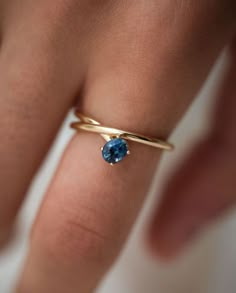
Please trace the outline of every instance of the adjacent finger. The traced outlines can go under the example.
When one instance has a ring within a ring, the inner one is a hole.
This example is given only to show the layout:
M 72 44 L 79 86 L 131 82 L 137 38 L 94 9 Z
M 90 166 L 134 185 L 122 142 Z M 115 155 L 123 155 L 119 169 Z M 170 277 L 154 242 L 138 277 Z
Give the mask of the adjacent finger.
M 186 14 L 186 10 L 171 10 L 165 1 L 146 5 L 143 1 L 137 1 L 135 5 L 117 4 L 111 17 L 104 19 L 102 25 L 107 28 L 97 35 L 93 53 L 90 57 L 88 73 L 84 87 L 84 95 L 80 105 L 80 110 L 104 124 L 143 133 L 149 135 L 167 137 L 170 132 L 187 107 L 206 76 L 218 54 L 230 36 L 228 25 L 218 31 L 207 15 L 203 15 L 199 24 L 200 13 L 182 21 L 182 16 Z M 131 155 L 120 163 L 112 167 L 102 160 L 100 149 L 104 142 L 100 135 L 80 132 L 72 141 L 66 150 L 54 179 L 47 193 L 34 227 L 31 240 L 31 249 L 19 287 L 17 292 L 71 292 L 91 292 L 119 253 L 142 204 L 160 156 L 160 151 L 138 144 L 130 143 Z M 223 18 L 220 12 L 214 11 L 213 18 Z
M 58 32 L 58 15 L 54 15 L 54 21 L 57 21 L 57 25 L 46 27 L 42 23 L 40 14 L 47 8 L 36 5 L 38 9 L 31 9 L 29 18 L 16 16 L 19 10 L 23 13 L 24 2 L 21 7 L 15 6 L 16 10 L 8 10 L 9 16 L 5 19 L 10 23 L 5 26 L 3 41 L 0 54 L 0 92 L 1 100 L 0 115 L 1 119 L 0 128 L 1 143 L 0 148 L 0 177 L 1 197 L 0 214 L 0 242 L 4 242 L 9 233 L 15 217 L 32 177 L 40 164 L 68 110 L 71 106 L 80 84 L 83 72 L 82 63 L 75 67 L 72 52 L 77 55 L 74 44 L 68 37 L 68 44 L 60 41 L 67 35 L 66 30 Z M 66 51 L 69 58 L 63 58 Z
M 235 128 L 236 122 L 236 87 L 235 83 L 236 69 L 236 51 L 235 46 L 231 48 L 229 59 L 229 68 L 220 95 L 220 99 L 217 105 L 213 126 L 208 136 L 196 146 L 183 164 L 169 181 L 163 195 L 163 200 L 154 219 L 151 232 L 151 240 L 153 248 L 161 255 L 167 257 L 173 256 L 180 252 L 189 241 L 194 237 L 208 224 L 213 220 L 235 204 L 236 196 L 236 183 L 235 179 L 236 169 L 236 154 L 235 150 L 236 144 Z

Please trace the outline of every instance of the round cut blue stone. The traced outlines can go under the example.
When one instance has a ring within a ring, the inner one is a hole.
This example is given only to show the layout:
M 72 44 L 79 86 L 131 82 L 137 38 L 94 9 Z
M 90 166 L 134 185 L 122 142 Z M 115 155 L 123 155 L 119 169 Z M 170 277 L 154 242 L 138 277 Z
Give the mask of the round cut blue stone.
M 126 141 L 124 139 L 120 138 L 114 138 L 107 142 L 102 149 L 102 155 L 105 161 L 111 164 L 114 164 L 120 161 L 127 155 L 128 151 L 128 145 Z

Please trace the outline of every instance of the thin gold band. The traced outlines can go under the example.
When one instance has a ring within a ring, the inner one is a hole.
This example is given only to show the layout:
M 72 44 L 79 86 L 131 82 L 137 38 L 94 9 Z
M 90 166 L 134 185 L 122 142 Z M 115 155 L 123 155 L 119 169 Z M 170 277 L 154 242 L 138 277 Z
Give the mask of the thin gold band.
M 149 137 L 136 133 L 114 128 L 101 125 L 100 123 L 95 120 L 80 113 L 76 109 L 75 114 L 80 120 L 80 121 L 75 122 L 71 123 L 71 127 L 77 130 L 82 130 L 90 132 L 98 133 L 107 141 L 108 141 L 112 138 L 117 137 L 147 145 L 161 149 L 170 151 L 174 149 L 174 148 L 173 144 L 157 138 Z

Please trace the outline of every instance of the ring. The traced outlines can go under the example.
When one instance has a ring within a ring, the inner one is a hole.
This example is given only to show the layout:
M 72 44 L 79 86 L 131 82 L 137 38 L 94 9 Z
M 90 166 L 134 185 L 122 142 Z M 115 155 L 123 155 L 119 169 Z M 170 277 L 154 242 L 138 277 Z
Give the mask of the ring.
M 106 141 L 105 145 L 101 148 L 102 154 L 103 159 L 111 165 L 120 162 L 125 156 L 130 154 L 129 147 L 127 141 L 128 140 L 140 143 L 161 149 L 170 151 L 174 149 L 173 144 L 160 139 L 146 136 L 136 133 L 123 130 L 102 125 L 97 121 L 80 113 L 78 110 L 75 110 L 75 114 L 80 120 L 70 124 L 73 129 L 97 133 L 101 135 Z

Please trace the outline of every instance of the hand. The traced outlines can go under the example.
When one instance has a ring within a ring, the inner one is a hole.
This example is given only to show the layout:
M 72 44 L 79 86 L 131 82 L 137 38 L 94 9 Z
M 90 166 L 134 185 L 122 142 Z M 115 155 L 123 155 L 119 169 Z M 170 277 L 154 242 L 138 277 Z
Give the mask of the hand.
M 1 19 L 0 84 L 1 91 L 0 158 L 0 180 L 2 203 L 0 207 L 0 219 L 1 243 L 6 240 L 12 228 L 16 214 L 32 179 L 50 146 L 68 110 L 77 104 L 82 112 L 108 125 L 157 137 L 167 137 L 181 118 L 204 81 L 223 47 L 231 42 L 235 31 L 236 2 L 228 0 L 186 1 L 152 0 L 120 1 L 64 0 L 54 1 L 2 0 L 0 4 Z M 31 234 L 31 246 L 23 274 L 17 289 L 17 293 L 78 292 L 92 292 L 118 255 L 140 210 L 161 154 L 159 150 L 135 143 L 129 143 L 132 155 L 112 168 L 102 160 L 99 150 L 104 140 L 98 135 L 81 132 L 74 136 L 67 148 L 45 197 Z M 236 53 L 231 49 L 231 66 L 222 91 L 212 132 L 196 149 L 168 186 L 159 211 L 152 226 L 151 237 L 152 245 L 163 256 L 171 256 L 179 250 L 190 231 L 201 226 L 209 217 L 217 214 L 221 207 L 229 206 L 235 199 L 235 183 L 234 176 L 236 170 L 235 139 L 233 128 L 235 121 L 235 85 L 233 81 Z

